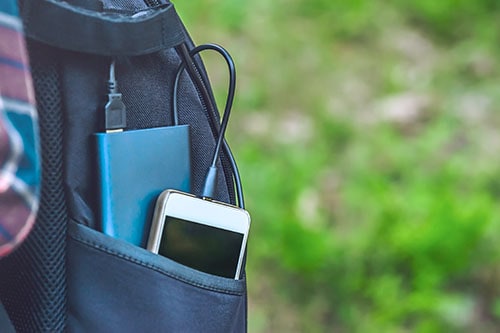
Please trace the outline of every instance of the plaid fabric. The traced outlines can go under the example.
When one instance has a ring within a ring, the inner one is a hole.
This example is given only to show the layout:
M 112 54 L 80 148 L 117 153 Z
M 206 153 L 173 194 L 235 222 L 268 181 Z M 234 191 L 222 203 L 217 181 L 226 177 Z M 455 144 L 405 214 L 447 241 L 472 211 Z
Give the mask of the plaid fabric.
M 34 94 L 29 67 L 29 63 L 22 28 L 22 24 L 18 16 L 17 0 L 0 0 L 0 257 L 10 253 L 28 234 L 34 223 L 39 202 L 40 171 L 38 149 L 37 114 L 36 114 Z

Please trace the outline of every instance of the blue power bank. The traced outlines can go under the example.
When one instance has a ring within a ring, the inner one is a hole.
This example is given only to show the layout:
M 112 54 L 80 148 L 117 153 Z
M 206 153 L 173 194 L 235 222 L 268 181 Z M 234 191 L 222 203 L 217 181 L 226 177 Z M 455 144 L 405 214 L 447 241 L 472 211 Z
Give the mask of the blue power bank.
M 115 238 L 121 239 L 141 247 L 145 247 L 149 233 L 155 203 L 158 196 L 164 189 L 177 189 L 182 191 L 189 192 L 191 178 L 189 125 L 184 125 L 106 133 L 96 133 L 98 177 L 100 192 L 100 216 L 102 232 Z

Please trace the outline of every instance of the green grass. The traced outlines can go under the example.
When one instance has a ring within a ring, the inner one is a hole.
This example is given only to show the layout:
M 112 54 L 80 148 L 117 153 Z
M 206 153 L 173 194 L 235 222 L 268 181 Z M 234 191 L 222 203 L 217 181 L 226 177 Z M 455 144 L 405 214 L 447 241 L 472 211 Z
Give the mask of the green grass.
M 251 332 L 494 332 L 500 331 L 500 210 L 498 204 L 500 193 L 500 127 L 499 43 L 500 20 L 497 1 L 374 1 L 280 0 L 274 1 L 195 0 L 174 3 L 196 43 L 219 42 L 232 53 L 238 68 L 238 90 L 228 136 L 242 172 L 247 205 L 253 219 L 248 253 L 249 299 L 249 327 Z M 208 56 L 206 60 L 218 100 L 223 101 L 226 85 L 220 61 Z

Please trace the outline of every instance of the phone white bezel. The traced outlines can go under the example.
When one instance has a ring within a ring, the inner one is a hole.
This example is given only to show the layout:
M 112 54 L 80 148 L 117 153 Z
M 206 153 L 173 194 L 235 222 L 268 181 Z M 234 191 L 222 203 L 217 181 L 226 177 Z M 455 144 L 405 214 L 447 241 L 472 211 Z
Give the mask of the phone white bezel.
M 148 242 L 147 249 L 154 253 L 158 253 L 160 245 L 166 217 L 170 217 L 177 218 L 191 222 L 205 225 L 243 234 L 243 238 L 234 279 L 239 279 L 245 251 L 250 223 L 250 216 L 247 211 L 238 207 L 217 201 L 199 198 L 191 194 L 182 192 L 175 190 L 164 190 L 157 199 Z

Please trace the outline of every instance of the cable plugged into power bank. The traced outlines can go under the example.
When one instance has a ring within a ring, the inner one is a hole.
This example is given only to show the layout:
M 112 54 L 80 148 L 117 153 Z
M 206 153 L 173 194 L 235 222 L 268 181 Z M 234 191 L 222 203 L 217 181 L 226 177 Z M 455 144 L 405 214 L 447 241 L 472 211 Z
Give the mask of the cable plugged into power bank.
M 108 86 L 108 101 L 105 107 L 105 128 L 106 132 L 119 132 L 126 128 L 126 107 L 122 100 L 122 94 L 118 92 L 117 86 L 117 82 L 115 78 L 115 61 L 112 61 L 110 66 Z
M 230 54 L 222 46 L 215 44 L 203 44 L 192 49 L 189 53 L 190 57 L 191 57 L 205 50 L 212 50 L 218 52 L 225 60 L 228 66 L 229 72 L 229 80 L 228 95 L 226 101 L 224 113 L 222 119 L 214 152 L 211 164 L 207 172 L 203 189 L 201 195 L 204 198 L 213 198 L 214 194 L 216 190 L 218 169 L 217 164 L 219 157 L 221 148 L 224 143 L 224 137 L 233 103 L 235 93 L 236 81 L 236 72 L 234 62 Z M 173 96 L 177 96 L 178 84 L 180 77 L 180 73 L 185 69 L 185 64 L 181 63 L 175 79 L 174 86 Z M 176 98 L 173 98 L 173 111 L 174 119 L 177 119 L 178 115 Z M 237 187 L 238 192 L 240 192 L 241 184 L 239 184 L 239 177 L 236 177 Z M 240 205 L 242 205 L 242 199 L 240 200 Z
M 109 69 L 108 92 L 109 99 L 104 109 L 105 131 L 94 134 L 95 143 L 99 201 L 99 212 L 100 228 L 106 235 L 123 240 L 140 247 L 145 247 L 153 215 L 153 208 L 151 203 L 155 201 L 163 190 L 170 189 L 186 192 L 191 192 L 191 152 L 190 125 L 165 126 L 136 129 L 132 126 L 127 126 L 126 112 L 132 112 L 136 110 L 127 110 L 122 100 L 122 94 L 118 92 L 115 74 L 115 65 L 113 61 Z

